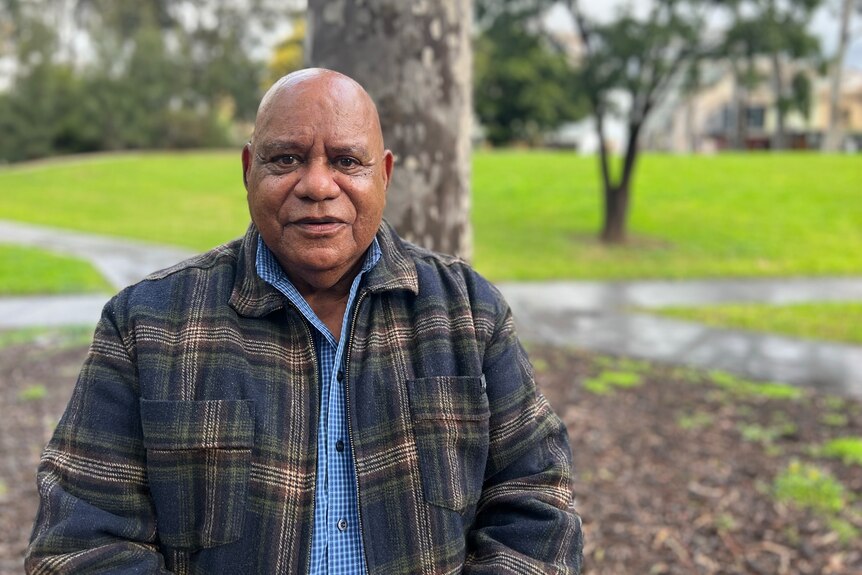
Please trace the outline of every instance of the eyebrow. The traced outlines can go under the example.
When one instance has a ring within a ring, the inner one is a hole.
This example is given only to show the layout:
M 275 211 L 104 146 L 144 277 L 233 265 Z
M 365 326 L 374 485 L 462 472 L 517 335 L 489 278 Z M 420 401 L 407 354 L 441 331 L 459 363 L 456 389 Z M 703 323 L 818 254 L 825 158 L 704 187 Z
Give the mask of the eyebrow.
M 337 155 L 362 156 L 366 156 L 370 155 L 367 147 L 362 145 L 352 144 L 354 145 L 349 144 L 345 145 L 341 145 L 327 146 L 327 153 Z
M 265 154 L 280 150 L 293 150 L 306 148 L 308 144 L 296 140 L 278 139 L 276 140 L 271 140 L 262 142 L 257 145 L 260 152 Z
M 308 148 L 308 142 L 297 139 L 276 139 L 260 142 L 256 147 L 256 154 L 264 157 L 280 151 L 302 151 Z M 369 158 L 372 154 L 369 147 L 363 144 L 336 144 L 326 147 L 327 154 L 331 156 L 340 156 L 344 155 L 362 158 Z

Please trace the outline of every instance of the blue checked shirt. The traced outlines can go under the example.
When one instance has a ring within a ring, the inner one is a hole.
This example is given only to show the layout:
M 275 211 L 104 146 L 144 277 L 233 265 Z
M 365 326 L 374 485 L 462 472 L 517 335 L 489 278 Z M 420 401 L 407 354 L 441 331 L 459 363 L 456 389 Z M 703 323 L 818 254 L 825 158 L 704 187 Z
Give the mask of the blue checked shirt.
M 346 575 L 366 572 L 359 518 L 354 464 L 349 440 L 343 380 L 350 314 L 363 274 L 375 266 L 382 254 L 376 237 L 372 242 L 360 271 L 352 283 L 342 325 L 341 337 L 338 342 L 289 280 L 274 256 L 259 237 L 256 264 L 258 275 L 285 295 L 300 311 L 313 328 L 312 335 L 319 367 L 321 398 L 318 432 L 317 471 L 310 574 Z

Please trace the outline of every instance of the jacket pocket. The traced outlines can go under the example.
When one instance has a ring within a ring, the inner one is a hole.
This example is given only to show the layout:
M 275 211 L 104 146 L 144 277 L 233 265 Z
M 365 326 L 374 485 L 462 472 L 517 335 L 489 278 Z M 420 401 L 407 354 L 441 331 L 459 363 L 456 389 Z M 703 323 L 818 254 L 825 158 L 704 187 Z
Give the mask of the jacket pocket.
M 488 449 L 489 406 L 483 377 L 445 377 L 420 378 L 406 381 L 425 500 L 429 503 L 461 512 L 478 501 L 481 492 Z
M 141 412 L 144 446 L 147 451 L 147 467 L 150 489 L 155 505 L 159 538 L 164 545 L 177 548 L 194 549 L 212 547 L 236 541 L 242 535 L 245 512 L 246 497 L 254 435 L 253 402 L 241 400 L 197 401 L 154 401 L 141 399 Z

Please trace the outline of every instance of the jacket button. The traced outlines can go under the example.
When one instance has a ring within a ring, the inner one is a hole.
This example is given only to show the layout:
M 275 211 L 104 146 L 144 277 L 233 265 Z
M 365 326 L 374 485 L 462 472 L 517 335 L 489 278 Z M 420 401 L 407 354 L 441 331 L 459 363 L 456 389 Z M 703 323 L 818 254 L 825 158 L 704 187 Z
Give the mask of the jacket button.
M 345 451 L 344 450 L 344 443 L 342 440 L 338 440 L 335 445 L 336 451 L 341 452 Z
M 343 532 L 347 530 L 348 525 L 346 520 L 342 518 L 337 523 L 337 527 L 339 531 Z

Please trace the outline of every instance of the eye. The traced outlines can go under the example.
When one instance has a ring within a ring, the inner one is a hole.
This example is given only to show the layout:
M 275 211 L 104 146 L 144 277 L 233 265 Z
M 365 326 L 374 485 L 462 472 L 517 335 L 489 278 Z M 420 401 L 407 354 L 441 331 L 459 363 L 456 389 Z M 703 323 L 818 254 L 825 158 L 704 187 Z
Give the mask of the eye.
M 290 153 L 285 155 L 278 155 L 273 157 L 270 161 L 275 164 L 281 166 L 293 166 L 299 163 L 300 161 L 299 157 Z
M 349 157 L 338 157 L 333 163 L 338 167 L 344 169 L 348 169 L 353 168 L 359 165 L 359 163 L 356 159 Z

